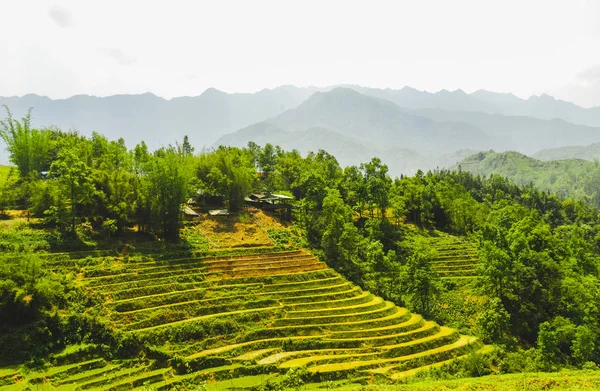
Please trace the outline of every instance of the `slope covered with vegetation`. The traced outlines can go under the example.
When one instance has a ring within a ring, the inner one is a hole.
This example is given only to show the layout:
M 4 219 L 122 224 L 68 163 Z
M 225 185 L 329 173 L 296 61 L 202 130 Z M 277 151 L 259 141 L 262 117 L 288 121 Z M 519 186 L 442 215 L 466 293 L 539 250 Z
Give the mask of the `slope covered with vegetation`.
M 585 200 L 596 207 L 600 207 L 600 166 L 595 162 L 578 159 L 552 160 L 542 161 L 514 152 L 497 153 L 493 152 L 482 152 L 466 158 L 456 165 L 462 169 L 477 175 L 488 176 L 493 173 L 506 177 L 520 185 L 529 185 L 540 189 L 549 191 L 563 198 L 572 198 Z
M 267 379 L 289 388 L 301 383 L 331 379 L 397 382 L 424 370 L 449 376 L 477 376 L 498 373 L 597 367 L 600 357 L 599 215 L 585 200 L 565 199 L 494 175 L 482 178 L 463 171 L 438 171 L 391 179 L 386 165 L 377 157 L 359 166 L 341 167 L 333 156 L 324 151 L 304 155 L 272 146 L 224 147 L 196 154 L 188 141 L 151 152 L 142 143 L 129 151 L 122 141 L 110 141 L 98 134 L 90 138 L 74 133 L 31 129 L 28 117 L 20 121 L 7 118 L 2 132 L 18 174 L 7 199 L 8 220 L 2 221 L 0 267 L 0 348 L 4 365 L 1 380 L 6 387 L 44 383 L 85 388 L 169 387 L 186 384 L 193 388 L 201 382 L 235 381 L 268 388 Z M 294 199 L 292 225 L 264 224 L 244 207 L 244 196 L 259 191 L 290 194 Z M 228 208 L 234 216 L 218 224 L 184 221 L 181 206 L 192 196 L 208 197 Z M 478 354 L 465 356 L 483 343 L 497 345 Z

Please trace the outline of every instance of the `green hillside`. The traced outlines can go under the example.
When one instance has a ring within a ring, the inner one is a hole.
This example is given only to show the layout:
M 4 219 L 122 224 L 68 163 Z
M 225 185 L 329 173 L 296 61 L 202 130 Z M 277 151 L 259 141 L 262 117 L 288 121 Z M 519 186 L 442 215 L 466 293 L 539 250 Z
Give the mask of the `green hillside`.
M 532 185 L 540 189 L 549 191 L 563 198 L 583 199 L 600 208 L 600 166 L 594 162 L 578 159 L 554 160 L 542 161 L 514 152 L 497 153 L 493 152 L 481 153 L 469 156 L 455 166 L 474 174 L 486 176 L 497 174 L 510 179 L 520 185 Z

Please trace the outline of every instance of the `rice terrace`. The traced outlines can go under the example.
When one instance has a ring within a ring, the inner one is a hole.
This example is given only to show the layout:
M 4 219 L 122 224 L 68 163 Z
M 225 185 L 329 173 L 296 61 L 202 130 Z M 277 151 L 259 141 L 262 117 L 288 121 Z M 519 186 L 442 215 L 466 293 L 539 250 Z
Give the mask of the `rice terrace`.
M 87 295 L 98 298 L 98 305 L 90 311 L 104 319 L 131 344 L 141 345 L 120 348 L 144 351 L 137 359 L 112 359 L 107 345 L 89 343 L 69 346 L 51 355 L 44 369 L 26 369 L 12 366 L 0 369 L 0 390 L 36 390 L 40 389 L 75 390 L 257 389 L 266 385 L 294 389 L 326 388 L 331 389 L 383 389 L 428 370 L 479 354 L 484 355 L 493 350 L 477 339 L 431 321 L 359 288 L 310 253 L 294 244 L 287 228 L 260 211 L 250 211 L 239 217 L 190 223 L 183 229 L 189 246 L 162 247 L 152 243 L 120 244 L 111 249 L 44 254 L 45 267 L 54 272 L 72 276 Z M 443 278 L 471 278 L 473 252 L 465 242 L 451 236 L 431 240 L 443 255 L 432 265 L 444 273 Z M 245 236 L 245 243 L 228 247 L 213 245 L 199 235 L 200 230 L 217 242 L 220 235 L 227 237 Z M 13 230 L 32 235 L 22 215 L 13 218 Z M 435 387 L 435 383 L 409 383 L 417 387 Z M 269 234 L 286 237 L 288 241 L 272 240 Z M 256 221 L 249 236 L 248 221 Z M 489 383 L 489 390 L 501 383 Z M 253 234 L 259 241 L 251 245 Z M 225 225 L 228 233 L 219 232 Z
M 421 370 L 439 366 L 477 351 L 484 353 L 490 350 L 477 339 L 437 324 L 357 287 L 307 251 L 287 243 L 277 246 L 210 248 L 204 241 L 202 250 L 191 248 L 160 251 L 143 246 L 99 251 L 47 254 L 45 264 L 51 270 L 74 276 L 87 295 L 101 298 L 101 304 L 93 309 L 119 332 L 143 343 L 146 350 L 145 359 L 109 361 L 102 356 L 103 345 L 89 344 L 69 347 L 51 357 L 53 365 L 44 371 L 2 370 L 2 389 L 36 389 L 43 387 L 62 389 L 163 389 L 204 384 L 211 389 L 238 385 L 244 387 L 282 381 L 294 371 L 305 371 L 312 382 L 337 381 L 351 375 L 366 382 L 379 377 L 402 379 Z M 186 232 L 193 236 L 198 228 L 193 224 L 187 226 Z M 262 221 L 270 219 L 259 212 Z

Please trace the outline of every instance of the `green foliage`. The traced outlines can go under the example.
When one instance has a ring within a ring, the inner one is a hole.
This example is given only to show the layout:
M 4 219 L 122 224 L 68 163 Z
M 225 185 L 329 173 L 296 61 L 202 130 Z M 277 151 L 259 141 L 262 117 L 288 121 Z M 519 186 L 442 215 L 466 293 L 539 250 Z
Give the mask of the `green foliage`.
M 374 158 L 368 163 L 361 165 L 361 169 L 364 173 L 364 180 L 369 202 L 368 202 L 371 212 L 371 216 L 373 217 L 375 208 L 379 209 L 380 216 L 383 220 L 385 218 L 387 209 L 389 205 L 389 191 L 391 187 L 392 181 L 388 174 L 388 169 L 387 165 L 383 164 L 379 158 Z
M 91 171 L 89 167 L 73 149 L 65 148 L 58 153 L 56 160 L 54 160 L 50 168 L 52 174 L 64 188 L 63 194 L 67 196 L 70 201 L 71 227 L 70 226 L 71 233 L 75 234 L 76 220 L 76 206 L 79 204 L 85 204 L 90 202 L 93 186 L 90 177 Z
M 208 194 L 222 196 L 227 200 L 228 208 L 233 211 L 239 210 L 243 204 L 245 197 L 250 194 L 253 189 L 256 178 L 252 154 L 247 150 L 243 150 L 236 148 L 220 146 L 215 152 L 201 154 L 197 161 L 197 176 L 200 182 L 201 188 Z
M 14 167 L 6 166 L 0 166 L 0 217 L 15 201 L 16 196 L 15 191 L 15 187 L 17 180 L 17 171 Z
M 487 302 L 483 310 L 477 317 L 477 325 L 480 330 L 479 332 L 485 342 L 489 343 L 496 342 L 496 343 L 505 342 L 509 334 L 510 324 L 510 315 L 503 306 L 501 301 L 497 298 L 493 298 Z
M 401 271 L 400 288 L 406 302 L 411 309 L 419 313 L 426 315 L 431 315 L 436 297 L 441 291 L 441 285 L 434 272 L 431 268 L 431 261 L 436 258 L 436 254 L 423 241 L 416 241 L 411 253 Z
M 25 252 L 42 252 L 50 249 L 49 237 L 46 233 L 37 229 L 33 229 L 25 222 L 18 222 L 10 225 L 10 229 L 0 229 L 0 257 L 4 257 L 8 258 L 12 256 L 18 256 L 18 253 Z M 11 255 L 10 253 L 17 253 Z
M 144 199 L 143 205 L 144 215 L 148 217 L 148 226 L 154 232 L 168 240 L 175 241 L 179 239 L 179 230 L 182 225 L 182 217 L 181 206 L 190 195 L 190 187 L 193 173 L 190 159 L 171 148 L 167 148 L 159 151 L 150 159 L 144 168 L 147 174 L 142 180 L 142 184 Z
M 594 326 L 590 326 L 584 325 L 576 326 L 569 319 L 559 316 L 551 320 L 541 324 L 537 341 L 537 348 L 539 352 L 539 358 L 540 366 L 546 370 L 554 370 L 565 364 L 578 365 L 582 365 L 588 362 L 597 362 L 599 358 L 599 353 L 597 343 L 599 337 Z
M 288 230 L 284 229 L 270 229 L 266 232 L 268 232 L 269 238 L 273 241 L 275 248 L 284 248 L 290 245 L 294 239 L 293 235 Z
M 51 132 L 47 130 L 31 129 L 31 108 L 21 121 L 14 119 L 8 107 L 4 106 L 7 113 L 7 118 L 0 122 L 0 136 L 6 144 L 10 155 L 10 161 L 15 164 L 18 168 L 21 178 L 28 178 L 33 174 L 36 178 L 40 172 L 49 169 L 51 147 Z

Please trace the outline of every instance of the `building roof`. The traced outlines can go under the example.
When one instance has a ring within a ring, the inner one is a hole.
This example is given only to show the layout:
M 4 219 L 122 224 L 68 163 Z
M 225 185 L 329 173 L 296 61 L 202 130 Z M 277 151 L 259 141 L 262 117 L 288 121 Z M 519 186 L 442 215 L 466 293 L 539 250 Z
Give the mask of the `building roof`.
M 188 206 L 184 206 L 183 209 L 184 214 L 188 215 L 189 216 L 199 216 L 199 214 Z
M 213 210 L 209 210 L 209 214 L 212 216 L 228 216 L 229 214 L 229 213 L 228 209 L 217 209 Z
M 253 194 L 252 194 L 248 197 L 246 197 L 246 200 L 250 201 L 254 200 L 261 201 L 265 201 L 286 200 L 290 200 L 294 198 L 289 196 L 279 194 L 263 193 L 255 193 Z
M 289 200 L 293 199 L 293 197 L 279 194 L 271 194 L 271 197 L 274 197 L 278 199 L 291 199 Z

